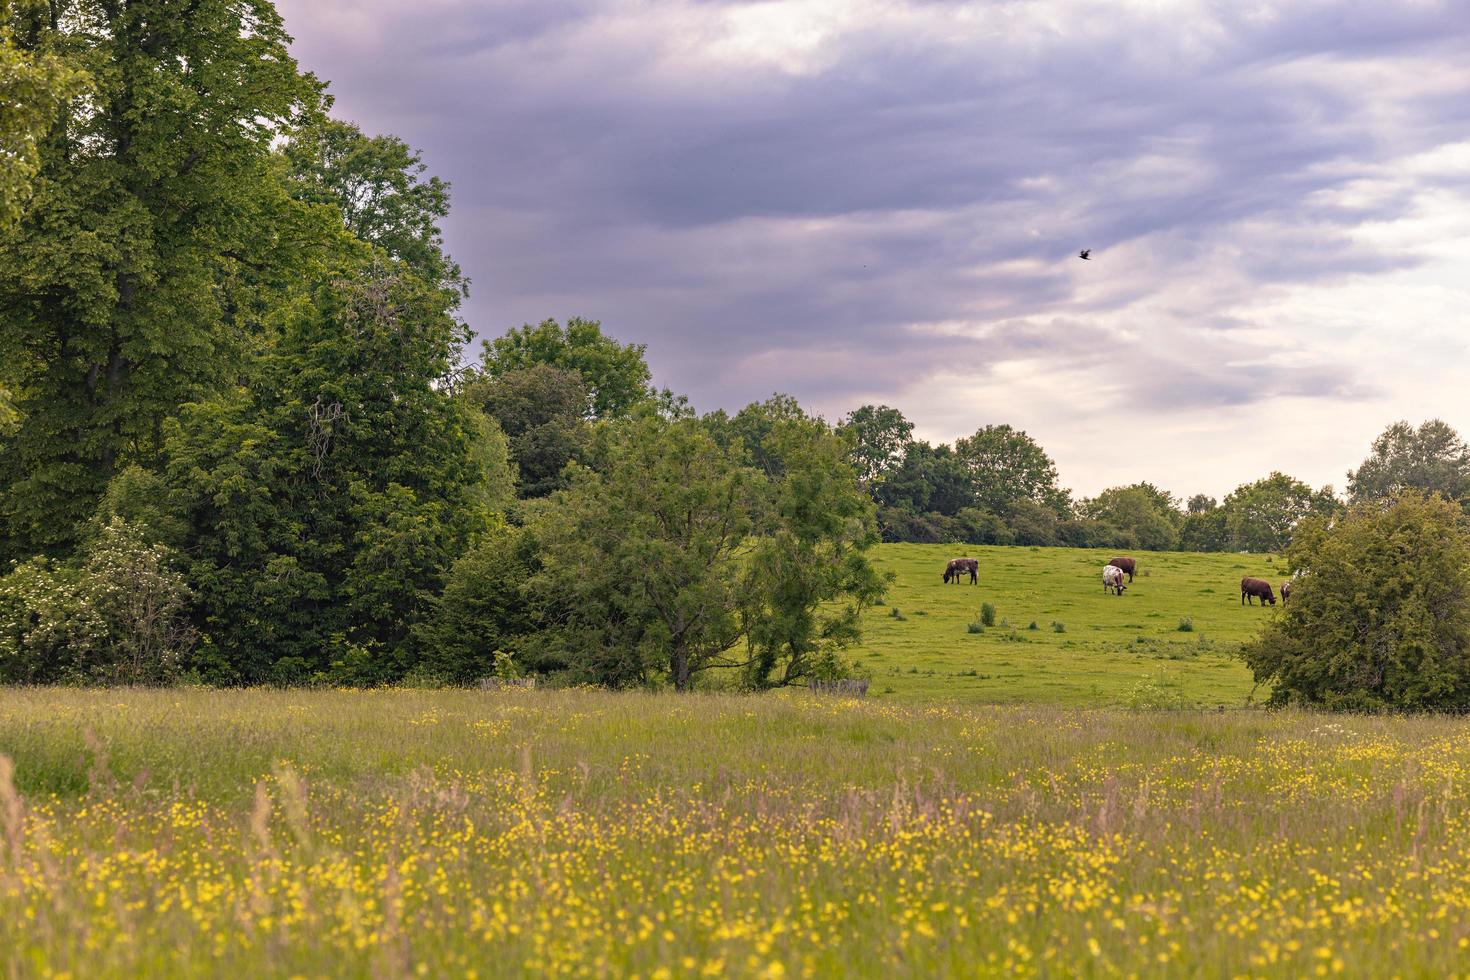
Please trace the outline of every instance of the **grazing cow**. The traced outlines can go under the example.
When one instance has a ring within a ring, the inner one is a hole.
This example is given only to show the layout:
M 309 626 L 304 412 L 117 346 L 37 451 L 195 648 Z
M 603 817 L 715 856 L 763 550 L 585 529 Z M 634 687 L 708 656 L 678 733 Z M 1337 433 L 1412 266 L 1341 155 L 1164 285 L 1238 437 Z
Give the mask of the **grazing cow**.
M 974 558 L 956 558 L 949 561 L 943 575 L 943 582 L 948 583 L 953 582 L 958 584 L 963 574 L 969 573 L 971 584 L 976 584 L 978 580 L 978 560 Z
M 1293 584 L 1291 580 L 1285 580 L 1280 587 L 1280 591 L 1281 601 L 1283 605 L 1288 604 Z
M 1122 570 L 1127 573 L 1129 583 L 1133 581 L 1136 569 L 1136 560 L 1131 557 L 1115 557 L 1110 560 L 1109 564 Z
M 1254 604 L 1249 600 L 1253 597 L 1260 599 L 1263 606 L 1268 603 L 1273 606 L 1277 603 L 1270 583 L 1261 579 L 1249 577 L 1244 577 L 1241 581 L 1241 598 L 1242 604 Z
M 1116 595 L 1121 596 L 1126 587 L 1123 583 L 1125 571 L 1117 566 L 1110 564 L 1104 568 L 1102 576 L 1105 592 L 1115 592 Z

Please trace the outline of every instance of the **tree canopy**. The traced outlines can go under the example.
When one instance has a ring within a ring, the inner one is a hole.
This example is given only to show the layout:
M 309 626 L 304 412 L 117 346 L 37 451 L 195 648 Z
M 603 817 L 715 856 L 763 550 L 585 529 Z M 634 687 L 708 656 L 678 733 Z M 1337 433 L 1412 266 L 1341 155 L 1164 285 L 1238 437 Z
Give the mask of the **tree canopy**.
M 645 345 L 623 344 L 604 334 L 598 321 L 572 317 L 564 326 L 551 319 L 513 329 L 502 336 L 484 343 L 481 370 L 491 378 L 543 364 L 578 372 L 591 395 L 590 414 L 597 419 L 626 416 L 634 406 L 653 397 L 650 382 L 651 374 L 644 359 Z
M 1356 470 L 1349 471 L 1347 488 L 1350 499 L 1355 502 L 1393 497 L 1407 489 L 1439 493 L 1449 499 L 1470 500 L 1470 449 L 1451 426 L 1439 419 L 1423 422 L 1417 429 L 1405 421 L 1395 422 L 1374 440 L 1370 454 Z

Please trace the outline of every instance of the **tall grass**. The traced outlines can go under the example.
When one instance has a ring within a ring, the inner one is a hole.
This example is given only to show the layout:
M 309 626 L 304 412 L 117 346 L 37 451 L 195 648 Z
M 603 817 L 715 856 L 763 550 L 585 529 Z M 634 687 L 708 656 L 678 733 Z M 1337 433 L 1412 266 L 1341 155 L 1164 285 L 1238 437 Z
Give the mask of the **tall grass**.
M 532 975 L 578 973 L 924 976 L 985 973 L 1190 975 L 1442 974 L 1461 969 L 1470 935 L 1470 726 L 1454 719 L 1333 719 L 1310 715 L 897 705 L 787 694 L 758 698 L 510 690 L 494 692 L 0 691 L 0 809 L 0 965 L 11 977 L 70 971 L 76 975 Z

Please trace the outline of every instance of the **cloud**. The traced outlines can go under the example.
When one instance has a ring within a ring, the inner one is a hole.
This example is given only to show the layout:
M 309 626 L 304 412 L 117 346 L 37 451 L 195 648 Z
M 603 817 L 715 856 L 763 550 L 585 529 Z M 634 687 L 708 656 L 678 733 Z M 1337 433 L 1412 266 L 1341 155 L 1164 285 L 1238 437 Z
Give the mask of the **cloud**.
M 734 0 L 540 0 L 533 2 L 286 0 L 280 4 L 304 64 L 332 81 L 342 115 L 411 140 L 454 186 L 456 212 L 447 229 L 452 249 L 476 282 L 467 315 L 483 335 L 547 316 L 598 316 L 617 337 L 646 343 L 659 382 L 690 393 L 701 408 L 729 407 L 785 389 L 832 416 L 871 399 L 901 406 L 929 437 L 949 439 L 1000 420 L 1041 432 L 1067 479 L 1084 491 L 1146 477 L 1177 490 L 1222 492 L 1275 466 L 1322 483 L 1359 460 L 1376 428 L 1399 416 L 1441 415 L 1470 430 L 1452 365 L 1465 356 L 1470 294 L 1455 267 L 1470 231 L 1470 68 L 1462 57 L 1470 31 L 1458 3 L 1307 0 L 1295 3 L 823 0 L 747 3 Z M 1285 417 L 1326 423 L 1322 432 L 1283 422 Z

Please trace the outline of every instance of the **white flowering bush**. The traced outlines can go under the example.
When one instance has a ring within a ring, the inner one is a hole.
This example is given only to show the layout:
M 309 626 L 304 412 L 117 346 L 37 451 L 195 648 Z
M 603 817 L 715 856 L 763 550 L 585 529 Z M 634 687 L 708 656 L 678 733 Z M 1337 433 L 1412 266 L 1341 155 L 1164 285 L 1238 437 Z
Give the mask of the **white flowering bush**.
M 181 575 L 171 567 L 172 551 L 162 544 L 148 544 L 137 527 L 114 517 L 73 563 L 54 563 L 40 557 L 16 565 L 0 581 L 0 680 L 24 683 L 78 682 L 157 684 L 172 682 L 183 668 L 196 636 L 185 615 L 191 594 Z

